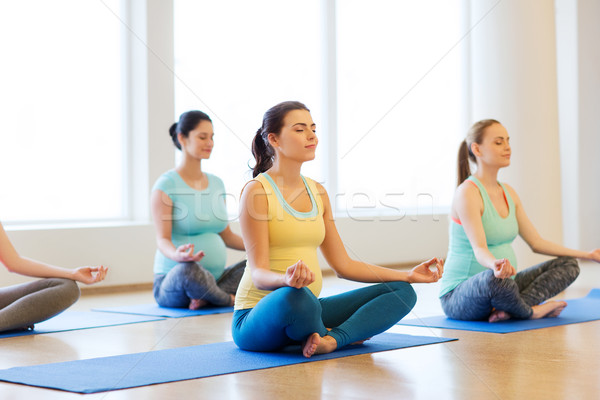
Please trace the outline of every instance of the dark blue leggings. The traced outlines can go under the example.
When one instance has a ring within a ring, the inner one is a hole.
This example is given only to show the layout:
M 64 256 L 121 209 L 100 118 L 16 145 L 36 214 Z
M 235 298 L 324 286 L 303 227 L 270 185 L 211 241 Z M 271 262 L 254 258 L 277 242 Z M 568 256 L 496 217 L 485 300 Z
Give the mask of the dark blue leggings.
M 277 289 L 266 296 L 252 309 L 236 310 L 233 317 L 232 328 L 233 339 L 240 349 L 255 351 L 277 351 L 289 344 L 302 341 L 315 332 L 322 336 L 329 335 L 336 339 L 339 348 L 356 341 L 367 339 L 388 329 L 409 313 L 416 303 L 416 295 L 411 285 L 405 282 L 387 282 L 366 287 L 340 294 L 319 299 L 307 288 L 298 289 L 287 287 Z
M 443 310 L 449 318 L 461 320 L 486 320 L 494 309 L 507 312 L 511 317 L 519 319 L 529 319 L 533 311 L 531 306 L 539 304 L 566 289 L 577 277 L 580 271 L 577 260 L 571 257 L 559 257 L 536 265 L 517 273 L 514 279 L 500 279 L 495 277 L 492 270 L 487 270 L 473 276 L 460 284 L 454 289 L 440 298 Z

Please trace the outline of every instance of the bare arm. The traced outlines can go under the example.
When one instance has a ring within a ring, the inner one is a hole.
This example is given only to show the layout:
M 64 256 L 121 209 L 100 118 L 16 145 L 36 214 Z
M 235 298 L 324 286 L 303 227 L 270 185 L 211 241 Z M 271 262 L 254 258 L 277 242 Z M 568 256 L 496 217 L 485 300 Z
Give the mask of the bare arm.
M 245 249 L 242 237 L 238 235 L 232 231 L 228 224 L 227 227 L 221 232 L 219 234 L 227 247 L 238 250 L 245 250 Z
M 102 281 L 106 274 L 107 268 L 102 266 L 98 267 L 81 267 L 74 269 L 68 269 L 47 264 L 24 257 L 20 256 L 13 246 L 1 224 L 0 225 L 0 262 L 11 272 L 27 276 L 43 278 L 63 278 L 75 280 L 83 283 L 90 284 Z
M 483 226 L 481 217 L 483 212 L 483 202 L 477 187 L 467 182 L 463 182 L 457 189 L 453 201 L 453 207 L 457 214 L 470 243 L 478 263 L 485 267 L 493 270 L 496 278 L 507 278 L 517 273 L 515 269 L 507 259 L 498 259 L 489 251 Z
M 260 182 L 250 181 L 244 189 L 241 198 L 240 223 L 244 245 L 247 252 L 248 264 L 251 269 L 251 275 L 253 283 L 258 289 L 267 290 L 273 290 L 280 287 L 289 286 L 299 288 L 307 286 L 315 280 L 314 274 L 301 260 L 287 269 L 286 274 L 281 274 L 270 270 L 269 263 L 268 205 L 265 192 Z
M 204 252 L 201 250 L 194 254 L 194 244 L 185 244 L 176 248 L 172 242 L 172 213 L 173 203 L 167 194 L 160 190 L 154 190 L 151 195 L 151 208 L 153 220 L 155 227 L 157 247 L 166 257 L 178 262 L 189 262 L 187 261 L 198 262 L 203 258 Z
M 443 271 L 443 261 L 437 258 L 433 258 L 417 266 L 409 271 L 400 271 L 354 260 L 349 257 L 336 228 L 328 195 L 322 185 L 317 183 L 324 207 L 325 238 L 321 246 L 321 250 L 328 263 L 334 270 L 339 277 L 350 280 L 362 282 L 379 282 L 402 281 L 413 283 L 422 282 L 434 282 L 441 278 Z M 428 267 L 435 266 L 437 270 L 431 271 Z
M 600 262 L 600 248 L 589 252 L 572 249 L 565 247 L 561 245 L 542 238 L 526 214 L 520 199 L 512 187 L 505 184 L 515 204 L 516 212 L 520 235 L 534 252 L 537 253 L 552 256 L 567 256 Z

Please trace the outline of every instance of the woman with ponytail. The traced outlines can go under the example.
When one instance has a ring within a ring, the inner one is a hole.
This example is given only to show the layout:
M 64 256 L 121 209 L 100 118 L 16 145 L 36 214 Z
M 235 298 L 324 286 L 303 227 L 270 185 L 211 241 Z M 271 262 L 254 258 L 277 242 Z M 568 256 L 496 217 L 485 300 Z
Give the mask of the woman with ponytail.
M 464 320 L 486 320 L 493 322 L 514 318 L 519 319 L 534 319 L 558 316 L 567 304 L 562 301 L 546 301 L 568 287 L 579 274 L 578 258 L 600 262 L 600 249 L 589 252 L 570 249 L 543 239 L 538 233 L 527 216 L 520 200 L 513 188 L 497 180 L 499 168 L 509 167 L 511 152 L 507 130 L 496 120 L 489 119 L 477 122 L 471 127 L 466 138 L 460 145 L 458 155 L 458 184 L 451 210 L 449 253 L 446 262 L 446 272 L 442 280 L 440 297 L 443 309 L 449 318 Z M 517 234 L 521 236 L 536 253 L 558 257 L 516 273 L 516 257 L 511 245 Z M 471 174 L 469 162 L 477 166 L 475 173 Z
M 151 207 L 156 232 L 157 248 L 154 265 L 154 297 L 159 305 L 166 307 L 197 309 L 206 305 L 232 306 L 239 281 L 245 266 L 245 260 L 226 269 L 226 247 L 244 251 L 242 239 L 230 229 L 225 204 L 225 191 L 223 183 L 217 176 L 203 172 L 201 162 L 210 158 L 214 143 L 214 133 L 211 119 L 202 111 L 189 111 L 181 115 L 179 121 L 171 126 L 169 133 L 174 144 L 183 153 L 181 161 L 177 167 L 164 173 L 154 185 L 151 197 Z
M 283 102 L 265 112 L 262 125 L 253 141 L 252 150 L 256 163 L 253 173 L 254 179 L 248 183 L 242 191 L 240 221 L 242 235 L 248 254 L 248 264 L 237 292 L 232 328 L 234 341 L 242 349 L 254 351 L 276 351 L 291 343 L 301 343 L 304 357 L 330 352 L 347 345 L 360 343 L 394 325 L 411 310 L 417 299 L 411 283 L 437 281 L 443 272 L 443 261 L 434 257 L 407 272 L 381 267 L 350 259 L 336 229 L 328 196 L 323 186 L 299 173 L 303 164 L 315 158 L 317 143 L 316 126 L 307 107 L 298 102 Z M 378 284 L 330 297 L 318 298 L 322 283 L 322 277 L 317 258 L 317 248 L 320 248 L 326 260 L 340 277 L 361 282 L 373 282 Z

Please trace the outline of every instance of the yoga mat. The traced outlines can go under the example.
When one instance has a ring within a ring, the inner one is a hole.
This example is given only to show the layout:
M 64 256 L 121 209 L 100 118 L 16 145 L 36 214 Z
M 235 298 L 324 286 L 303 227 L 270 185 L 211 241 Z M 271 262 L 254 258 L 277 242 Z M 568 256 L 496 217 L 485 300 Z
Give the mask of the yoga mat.
M 202 308 L 198 310 L 191 310 L 183 308 L 173 308 L 161 307 L 154 303 L 148 304 L 131 305 L 103 308 L 95 308 L 91 311 L 117 313 L 153 316 L 160 317 L 177 318 L 224 313 L 228 313 L 233 312 L 233 307 L 214 307 Z
M 360 345 L 350 346 L 332 353 L 307 358 L 303 357 L 298 346 L 291 352 L 267 353 L 249 352 L 238 349 L 233 342 L 218 343 L 124 355 L 6 369 L 0 371 L 0 381 L 9 382 L 80 393 L 94 393 L 219 375 L 330 359 L 362 354 L 451 341 L 456 339 L 383 333 Z
M 66 311 L 48 320 L 35 324 L 35 329 L 26 331 L 9 331 L 0 333 L 0 339 L 9 337 L 24 336 L 57 332 L 110 326 L 162 320 L 165 318 L 131 315 L 88 312 Z
M 435 328 L 475 331 L 494 333 L 510 333 L 520 331 L 531 330 L 577 323 L 592 321 L 600 319 L 600 289 L 592 289 L 586 297 L 566 300 L 567 306 L 557 318 L 545 318 L 534 320 L 509 320 L 492 323 L 485 321 L 463 321 L 450 319 L 444 316 L 434 316 L 417 319 L 401 320 L 397 325 L 404 325 Z

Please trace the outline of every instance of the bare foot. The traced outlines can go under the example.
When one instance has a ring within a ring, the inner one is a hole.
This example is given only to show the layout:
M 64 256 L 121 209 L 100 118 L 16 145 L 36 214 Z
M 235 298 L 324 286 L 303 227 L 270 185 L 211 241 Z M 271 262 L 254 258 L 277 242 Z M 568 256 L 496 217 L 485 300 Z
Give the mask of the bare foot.
M 488 321 L 492 323 L 507 320 L 511 318 L 511 316 L 507 312 L 499 310 L 494 310 L 490 315 L 488 319 Z
M 317 349 L 317 348 L 321 341 L 321 339 L 320 335 L 316 332 L 309 336 L 303 346 L 302 352 L 305 357 L 309 358 L 314 354 Z
M 538 319 L 548 317 L 558 317 L 567 305 L 567 303 L 563 301 L 549 301 L 540 305 L 532 306 L 533 313 L 530 319 Z
M 303 345 L 303 355 L 309 359 L 313 354 L 326 354 L 336 350 L 337 346 L 337 341 L 332 337 L 327 335 L 322 337 L 317 333 L 315 332 L 308 337 L 306 341 Z
M 314 354 L 326 354 L 332 352 L 337 349 L 337 342 L 332 336 L 326 335 L 328 336 L 321 337 L 321 341 L 318 345 Z
M 209 303 L 205 300 L 201 299 L 192 299 L 191 298 L 190 303 L 188 308 L 191 310 L 197 310 L 207 305 Z

